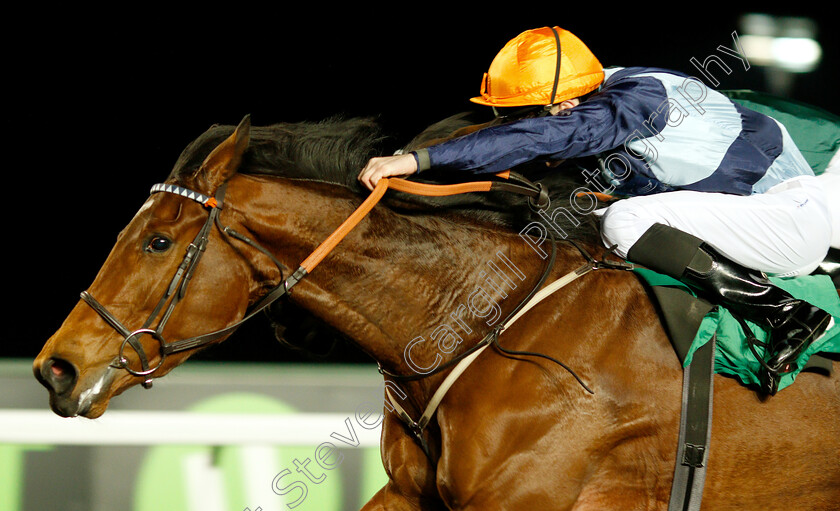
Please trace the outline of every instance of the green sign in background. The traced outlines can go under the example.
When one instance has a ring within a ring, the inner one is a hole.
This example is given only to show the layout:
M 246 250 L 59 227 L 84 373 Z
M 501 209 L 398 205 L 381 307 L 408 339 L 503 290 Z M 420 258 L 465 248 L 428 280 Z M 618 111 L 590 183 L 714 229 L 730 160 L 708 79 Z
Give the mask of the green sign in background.
M 266 511 L 286 509 L 330 511 L 343 509 L 349 482 L 355 480 L 361 484 L 358 493 L 365 501 L 383 486 L 387 479 L 381 464 L 378 448 L 358 448 L 364 451 L 361 473 L 348 475 L 350 468 L 343 462 L 331 470 L 324 471 L 313 461 L 308 465 L 312 473 L 323 478 L 323 482 L 315 483 L 296 471 L 294 460 L 312 459 L 317 445 L 296 447 L 275 447 L 272 454 L 276 459 L 276 469 L 265 473 L 254 473 L 243 466 L 242 448 L 237 446 L 157 446 L 149 449 L 138 474 L 134 502 L 134 511 L 159 511 L 164 500 L 168 509 L 191 510 L 188 482 L 184 467 L 187 458 L 193 455 L 214 461 L 214 469 L 221 473 L 222 489 L 210 488 L 206 489 L 225 496 L 226 502 L 222 509 L 242 511 L 247 507 L 254 511 L 259 507 Z M 296 412 L 293 408 L 275 399 L 255 394 L 225 394 L 207 399 L 190 410 L 199 413 L 268 413 L 285 414 Z M 274 479 L 283 468 L 291 471 L 276 487 L 283 488 L 298 480 L 307 486 L 305 498 L 301 490 L 289 490 L 286 495 L 279 495 L 272 491 Z M 256 484 L 263 484 L 269 494 L 270 502 L 250 502 L 246 489 L 255 483 L 246 477 L 262 478 Z
M 270 447 L 271 453 L 276 460 L 276 469 L 262 473 L 250 471 L 243 465 L 242 446 L 190 446 L 162 445 L 148 448 L 142 461 L 135 483 L 132 510 L 137 511 L 158 511 L 165 509 L 189 511 L 193 508 L 189 493 L 187 460 L 191 457 L 211 460 L 212 466 L 207 470 L 220 476 L 212 481 L 218 482 L 223 486 L 199 489 L 224 496 L 225 502 L 219 503 L 219 509 L 241 511 L 247 509 L 268 511 L 283 509 L 337 511 L 346 508 L 348 494 L 358 495 L 360 501 L 353 507 L 360 507 L 386 483 L 387 477 L 382 466 L 378 448 L 365 447 L 353 448 L 360 451 L 361 463 L 354 466 L 341 462 L 333 470 L 323 471 L 314 462 L 310 463 L 311 472 L 323 478 L 323 482 L 315 484 L 296 471 L 294 460 L 312 459 L 316 446 Z M 25 456 L 27 451 L 51 450 L 53 446 L 0 444 L 0 511 L 20 511 L 22 507 L 22 494 Z M 195 405 L 190 411 L 197 413 L 271 413 L 284 414 L 297 412 L 292 407 L 276 399 L 259 394 L 238 393 L 214 396 Z M 294 481 L 300 481 L 307 485 L 307 495 L 302 499 L 302 492 L 294 490 L 282 496 L 272 491 L 274 479 L 283 468 L 291 471 L 277 487 L 287 486 Z M 250 502 L 247 489 L 256 483 L 247 477 L 258 478 L 256 485 L 263 484 L 266 490 L 260 494 L 270 500 L 263 502 Z M 358 485 L 353 492 L 347 492 L 350 484 Z

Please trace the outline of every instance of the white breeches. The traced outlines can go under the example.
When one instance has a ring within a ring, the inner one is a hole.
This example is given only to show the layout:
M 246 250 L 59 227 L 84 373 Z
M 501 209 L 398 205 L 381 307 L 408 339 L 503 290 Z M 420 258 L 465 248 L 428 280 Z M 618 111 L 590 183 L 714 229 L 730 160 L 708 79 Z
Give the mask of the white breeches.
M 736 262 L 753 269 L 775 276 L 792 276 L 810 274 L 824 259 L 834 236 L 836 242 L 840 233 L 832 233 L 832 222 L 839 222 L 840 194 L 836 187 L 831 198 L 821 179 L 811 176 L 801 176 L 784 182 L 765 193 L 748 196 L 688 191 L 678 191 L 623 199 L 608 207 L 602 216 L 602 238 L 607 247 L 616 246 L 616 253 L 622 257 L 653 223 L 661 223 L 683 231 L 702 239 Z M 666 253 L 670 247 L 661 247 Z
M 832 159 L 826 171 L 818 177 L 828 197 L 828 206 L 831 211 L 831 215 L 833 227 L 833 232 L 831 244 L 832 248 L 840 250 L 840 151 L 838 151 Z

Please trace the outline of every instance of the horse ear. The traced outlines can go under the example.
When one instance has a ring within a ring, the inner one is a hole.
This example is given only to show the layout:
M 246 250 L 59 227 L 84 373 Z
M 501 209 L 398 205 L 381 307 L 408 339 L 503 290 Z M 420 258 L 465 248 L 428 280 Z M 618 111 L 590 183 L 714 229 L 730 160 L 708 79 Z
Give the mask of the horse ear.
M 213 195 L 217 189 L 235 174 L 241 164 L 243 155 L 249 144 L 250 136 L 250 115 L 246 115 L 229 137 L 218 145 L 206 158 L 194 176 L 196 180 L 197 188 L 209 195 Z

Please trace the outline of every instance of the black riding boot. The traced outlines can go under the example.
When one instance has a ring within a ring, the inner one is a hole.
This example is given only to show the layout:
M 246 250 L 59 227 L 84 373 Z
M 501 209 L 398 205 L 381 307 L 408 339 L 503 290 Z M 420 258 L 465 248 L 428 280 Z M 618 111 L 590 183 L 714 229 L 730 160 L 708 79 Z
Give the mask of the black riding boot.
M 776 393 L 781 375 L 797 369 L 796 360 L 803 351 L 826 331 L 832 319 L 829 314 L 807 302 L 795 298 L 769 281 L 765 274 L 745 267 L 724 256 L 700 239 L 677 229 L 661 224 L 654 224 L 629 250 L 628 259 L 656 271 L 678 279 L 714 303 L 722 305 L 737 315 L 771 329 L 762 377 L 762 391 L 771 395 Z

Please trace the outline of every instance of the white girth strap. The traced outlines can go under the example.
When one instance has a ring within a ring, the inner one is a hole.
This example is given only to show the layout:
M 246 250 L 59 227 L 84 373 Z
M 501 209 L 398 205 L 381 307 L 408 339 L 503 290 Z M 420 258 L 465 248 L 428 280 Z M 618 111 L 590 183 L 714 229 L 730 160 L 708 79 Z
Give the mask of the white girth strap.
M 418 421 L 413 421 L 404 409 L 393 396 L 387 385 L 385 387 L 385 392 L 389 403 L 395 411 L 409 426 L 418 431 L 422 431 L 431 419 L 442 400 L 448 391 L 461 375 L 470 365 L 491 343 L 487 342 L 486 344 L 459 362 L 449 373 L 432 397 L 422 415 Z M 511 318 L 500 327 L 499 335 L 529 310 L 551 294 L 575 280 L 595 269 L 591 263 L 587 263 L 577 269 L 569 273 L 545 287 L 537 293 Z

